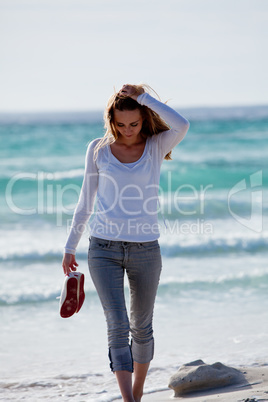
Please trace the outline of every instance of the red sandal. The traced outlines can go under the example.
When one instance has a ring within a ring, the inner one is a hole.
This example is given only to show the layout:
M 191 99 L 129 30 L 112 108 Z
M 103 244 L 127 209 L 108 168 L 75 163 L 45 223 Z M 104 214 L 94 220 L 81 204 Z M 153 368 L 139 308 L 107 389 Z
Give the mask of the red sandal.
M 67 276 L 66 276 L 64 281 L 60 298 L 60 316 L 63 318 L 67 318 L 71 316 L 75 313 L 78 313 L 81 308 L 83 304 L 85 299 L 84 286 L 84 274 L 79 272 L 72 272 Z

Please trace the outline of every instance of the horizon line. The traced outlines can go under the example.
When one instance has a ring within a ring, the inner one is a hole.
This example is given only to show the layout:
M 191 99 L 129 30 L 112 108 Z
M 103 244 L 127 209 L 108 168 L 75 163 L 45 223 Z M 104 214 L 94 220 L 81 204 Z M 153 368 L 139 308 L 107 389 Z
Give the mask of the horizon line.
M 47 111 L 43 110 L 39 111 L 7 111 L 9 112 L 0 111 L 0 124 L 29 124 L 33 123 L 54 124 L 77 124 L 98 123 L 103 122 L 103 110 L 99 109 L 92 110 L 59 110 Z M 258 105 L 254 105 L 214 106 L 202 106 L 174 108 L 172 109 L 176 110 L 189 120 L 196 121 L 204 120 L 241 119 L 250 120 L 255 119 L 268 118 L 268 104 L 262 104 Z
M 34 109 L 20 110 L 0 110 L 0 115 L 9 114 L 54 114 L 61 113 L 59 114 L 70 113 L 76 114 L 83 113 L 103 113 L 104 109 L 99 108 L 97 109 L 90 108 L 86 109 L 79 109 L 40 109 L 32 110 Z M 185 110 L 208 109 L 214 109 L 247 108 L 268 107 L 268 101 L 267 103 L 263 103 L 241 104 L 236 104 L 208 105 L 182 106 L 171 106 L 175 110 Z

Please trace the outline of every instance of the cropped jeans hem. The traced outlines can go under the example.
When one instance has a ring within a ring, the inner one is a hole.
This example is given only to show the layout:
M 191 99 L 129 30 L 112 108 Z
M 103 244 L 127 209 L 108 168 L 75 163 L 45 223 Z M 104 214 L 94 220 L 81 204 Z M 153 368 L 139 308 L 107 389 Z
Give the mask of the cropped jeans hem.
M 149 342 L 140 344 L 136 343 L 132 338 L 131 345 L 133 360 L 138 363 L 143 364 L 150 362 L 153 358 L 154 354 L 154 339 L 151 339 Z
M 110 366 L 112 372 L 120 371 L 122 370 L 126 371 L 133 372 L 133 360 L 131 348 L 130 346 L 127 346 L 123 348 L 109 348 L 109 352 Z

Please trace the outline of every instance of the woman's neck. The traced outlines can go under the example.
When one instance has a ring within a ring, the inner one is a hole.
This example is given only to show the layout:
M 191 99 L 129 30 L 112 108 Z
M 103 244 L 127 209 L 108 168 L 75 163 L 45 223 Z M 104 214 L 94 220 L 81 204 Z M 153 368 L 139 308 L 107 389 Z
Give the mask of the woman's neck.
M 128 147 L 132 147 L 132 146 L 144 144 L 146 141 L 146 139 L 140 134 L 135 138 L 131 138 L 127 139 L 120 135 L 116 140 L 115 143 L 119 145 L 124 145 Z

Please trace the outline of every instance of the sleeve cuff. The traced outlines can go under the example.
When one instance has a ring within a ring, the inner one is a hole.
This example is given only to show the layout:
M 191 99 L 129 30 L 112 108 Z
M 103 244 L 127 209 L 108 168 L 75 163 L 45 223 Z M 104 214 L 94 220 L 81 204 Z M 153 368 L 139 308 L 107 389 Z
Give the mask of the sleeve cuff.
M 75 255 L 76 254 L 76 250 L 74 249 L 72 249 L 64 248 L 64 252 L 70 254 Z
M 138 96 L 137 101 L 140 105 L 143 105 L 143 100 L 147 97 L 145 96 L 149 95 L 149 94 L 145 92 L 143 93 L 142 94 Z

